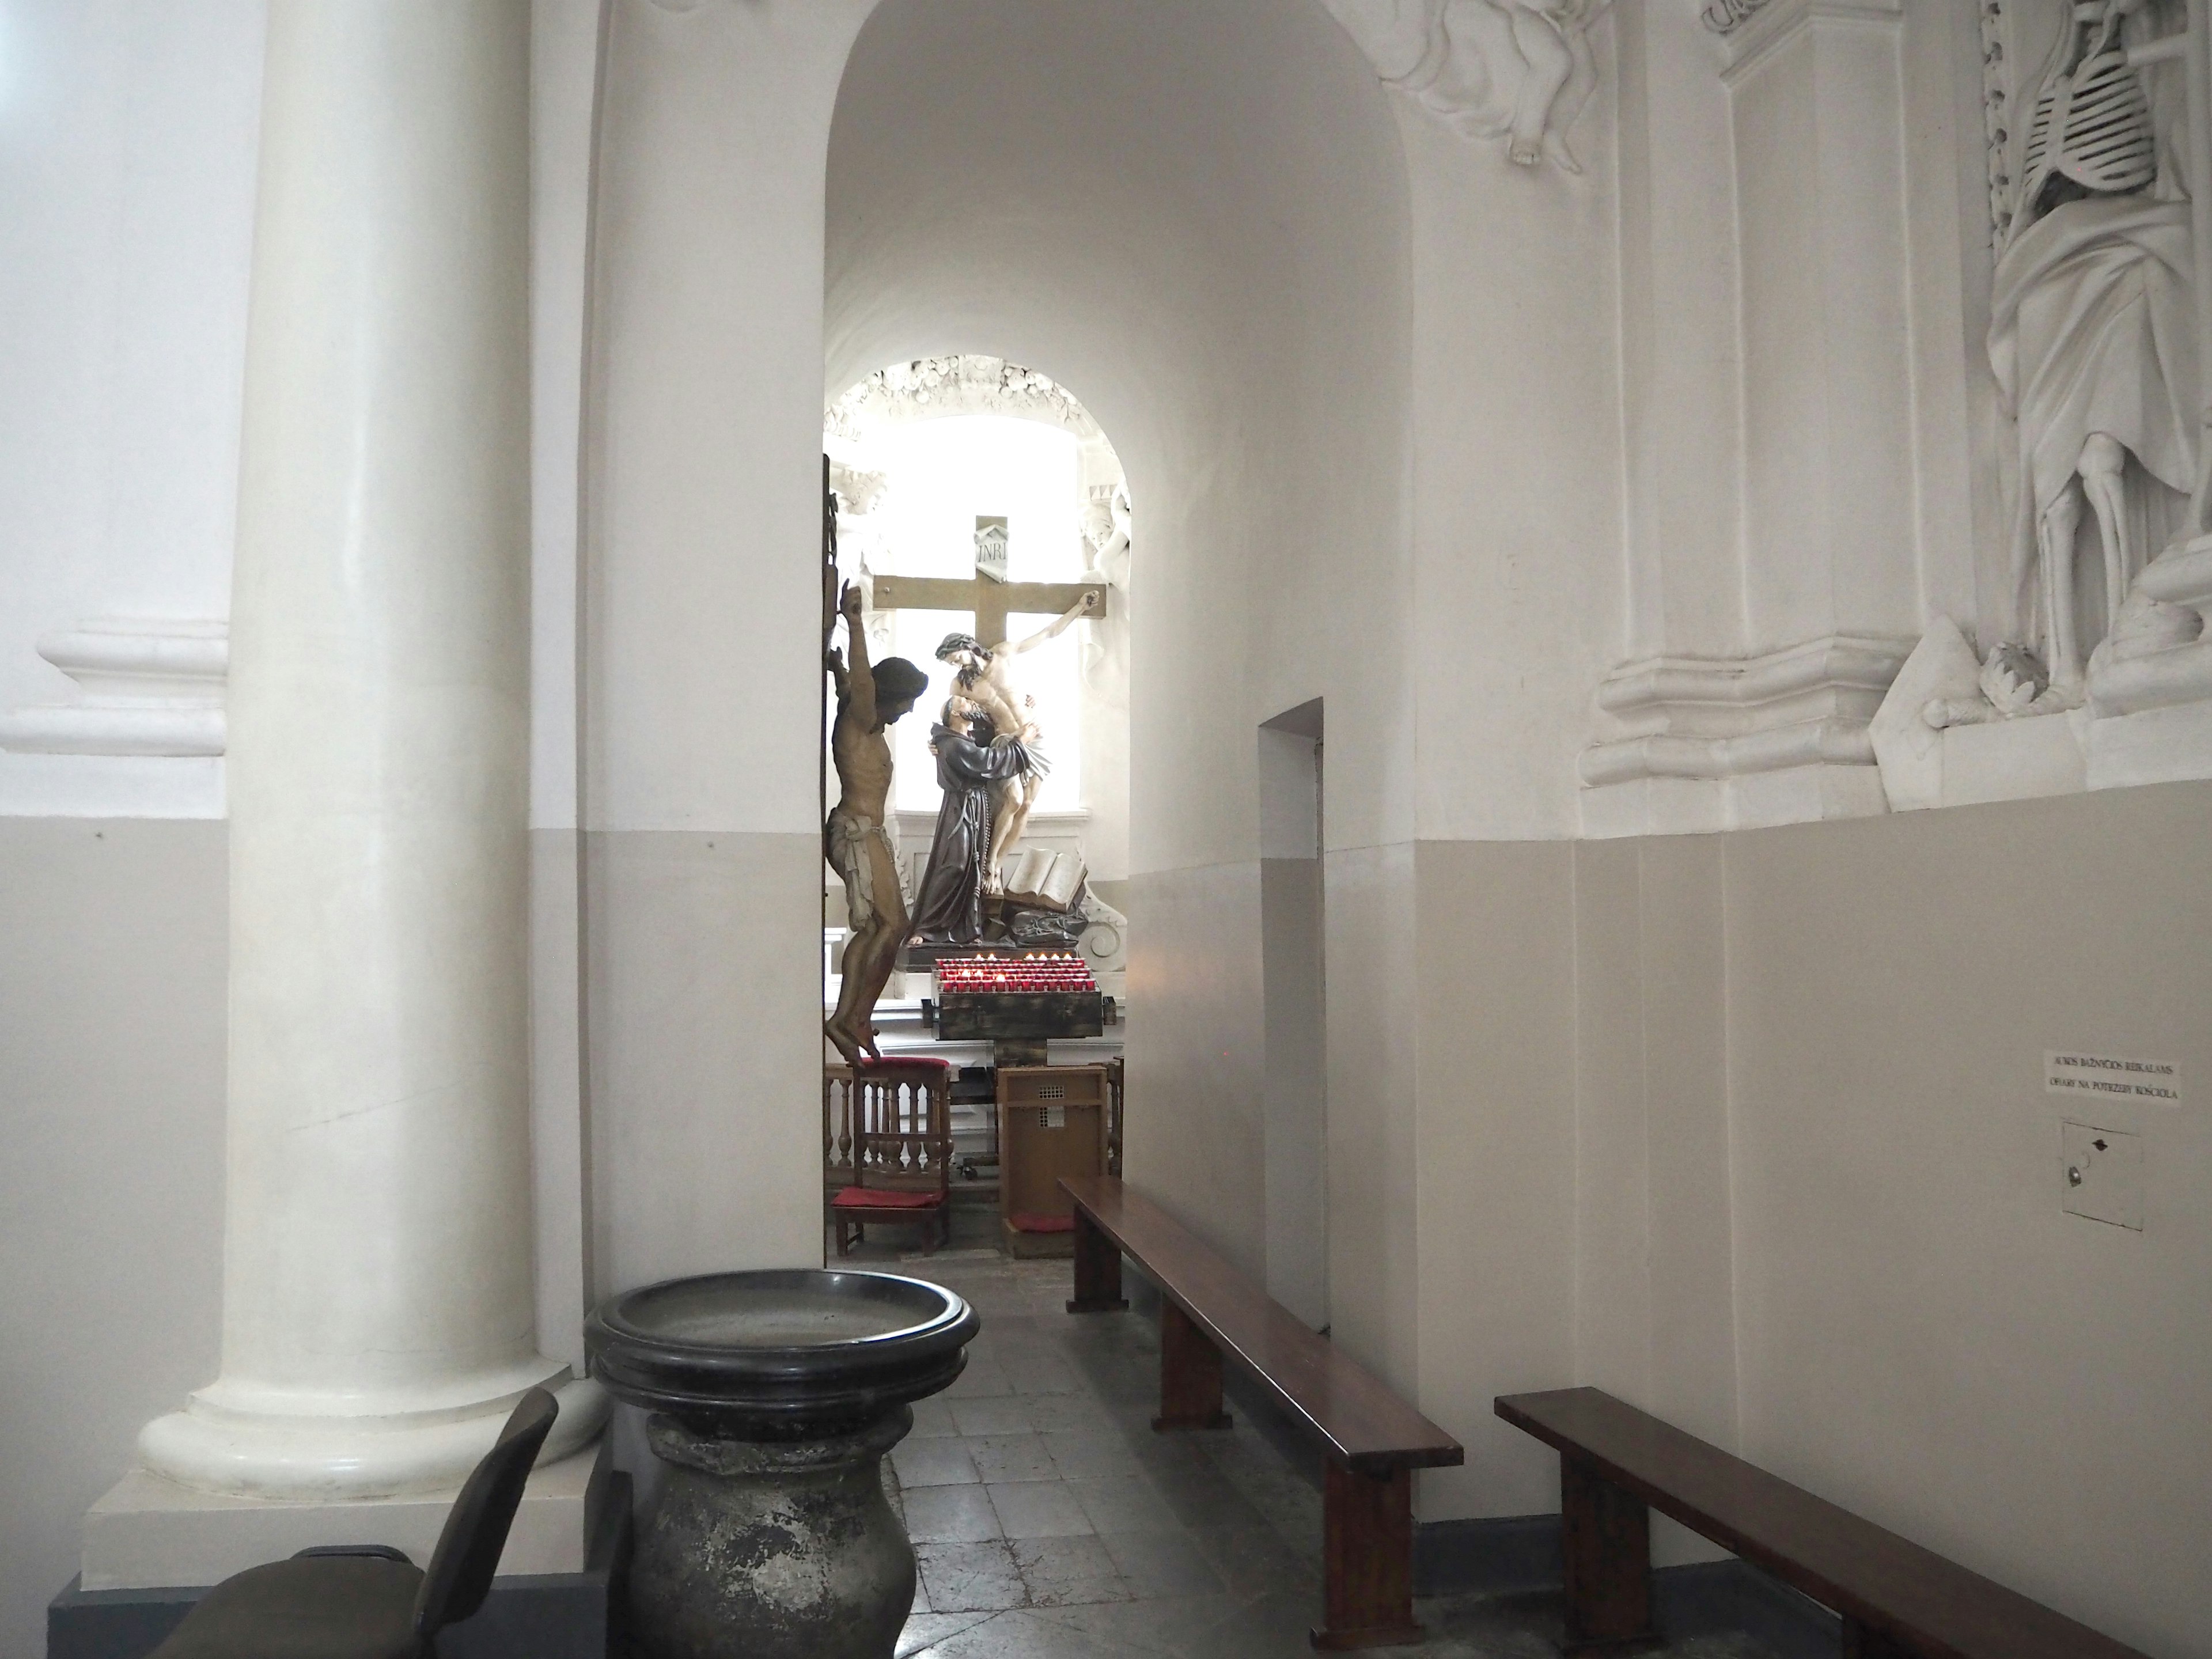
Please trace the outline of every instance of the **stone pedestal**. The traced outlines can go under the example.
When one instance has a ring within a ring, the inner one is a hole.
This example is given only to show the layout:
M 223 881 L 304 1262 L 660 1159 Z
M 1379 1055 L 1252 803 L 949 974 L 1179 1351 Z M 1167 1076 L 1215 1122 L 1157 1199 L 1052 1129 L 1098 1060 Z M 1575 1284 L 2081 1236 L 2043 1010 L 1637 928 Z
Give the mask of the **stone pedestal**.
M 527 281 L 529 6 L 521 0 L 276 0 L 269 21 L 230 647 L 228 721 L 230 823 L 229 1071 L 222 1375 L 141 1437 L 147 1468 L 179 1485 L 296 1506 L 450 1491 L 489 1446 L 514 1398 L 536 1383 L 556 1389 L 562 1411 L 543 1458 L 554 1465 L 599 1432 L 605 1400 L 538 1351 L 534 1328 L 527 1072 L 526 792 L 528 714 Z
M 915 1555 L 881 1488 L 881 1458 L 911 1427 L 910 1401 L 939 1392 L 957 1378 L 981 1321 L 961 1297 L 937 1285 L 884 1274 L 815 1270 L 763 1270 L 667 1281 L 611 1298 L 586 1323 L 592 1371 L 621 1399 L 649 1410 L 648 1443 L 668 1469 L 662 1493 L 644 1528 L 630 1578 L 630 1616 L 644 1659 L 890 1659 L 915 1595 Z
M 912 1411 L 901 1406 L 857 1431 L 796 1441 L 762 1442 L 724 1438 L 660 1413 L 648 1419 L 648 1443 L 669 1468 L 659 1500 L 640 1540 L 629 1580 L 635 1630 L 643 1650 L 655 1659 L 877 1659 L 892 1652 L 913 1604 L 915 1553 L 882 1487 L 882 1458 L 911 1428 Z

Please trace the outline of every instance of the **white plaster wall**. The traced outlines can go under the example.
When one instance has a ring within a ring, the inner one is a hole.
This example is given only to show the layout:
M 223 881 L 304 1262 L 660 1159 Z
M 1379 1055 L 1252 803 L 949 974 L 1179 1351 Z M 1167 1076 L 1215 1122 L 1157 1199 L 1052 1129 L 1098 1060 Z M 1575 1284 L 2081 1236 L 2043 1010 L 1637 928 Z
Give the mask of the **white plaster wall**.
M 13 0 L 0 14 L 0 708 L 74 701 L 76 688 L 34 653 L 37 638 L 94 617 L 227 617 L 258 120 L 263 7 L 257 0 L 206 0 L 185 7 L 137 0 Z M 223 811 L 219 762 L 0 754 L 0 813 L 219 817 Z
M 1557 838 L 1575 833 L 1578 788 L 1573 762 L 1586 737 L 1591 693 L 1617 653 L 1626 609 L 1613 167 L 1612 25 L 1591 30 L 1602 79 L 1573 135 L 1583 175 L 1510 167 L 1498 144 L 1463 140 L 1406 100 L 1395 101 L 1409 167 L 1413 231 L 1413 604 L 1409 614 L 1418 705 L 1414 813 L 1422 840 Z
M 1629 586 L 1623 638 L 1607 642 L 1615 661 L 1662 653 L 1723 657 L 1740 651 L 1742 635 L 1742 441 L 1735 176 L 1727 90 L 1715 70 L 1717 45 L 1692 8 L 1665 0 L 1624 0 L 1612 10 L 1619 106 L 1618 182 L 1620 407 L 1626 468 L 1625 526 Z
M 866 2 L 673 9 L 643 0 L 610 0 L 593 170 L 582 456 L 580 737 L 586 1132 L 591 1151 L 592 1275 L 600 1291 L 679 1272 L 820 1261 L 818 908 L 818 579 L 823 168 L 835 89 Z

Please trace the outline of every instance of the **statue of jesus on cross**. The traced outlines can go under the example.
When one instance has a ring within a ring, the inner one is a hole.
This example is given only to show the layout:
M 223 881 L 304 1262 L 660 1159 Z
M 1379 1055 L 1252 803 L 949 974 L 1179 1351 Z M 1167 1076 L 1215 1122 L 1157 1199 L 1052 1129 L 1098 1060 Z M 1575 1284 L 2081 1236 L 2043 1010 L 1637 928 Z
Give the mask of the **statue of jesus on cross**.
M 1079 618 L 1103 619 L 1107 612 L 1109 588 L 1102 580 L 1067 583 L 1005 582 L 981 572 L 970 580 L 881 574 L 873 579 L 872 608 L 879 611 L 908 609 L 973 611 L 973 633 L 948 635 L 935 654 L 959 670 L 957 692 L 983 708 L 996 736 L 1036 740 L 1034 713 L 1011 678 L 1010 660 L 1056 636 Z M 1033 772 L 994 785 L 989 850 L 982 873 L 985 892 L 1000 891 L 1001 863 L 1026 825 L 1042 763 Z M 1009 640 L 1007 621 L 1011 613 L 1057 615 L 1047 627 L 1018 641 Z

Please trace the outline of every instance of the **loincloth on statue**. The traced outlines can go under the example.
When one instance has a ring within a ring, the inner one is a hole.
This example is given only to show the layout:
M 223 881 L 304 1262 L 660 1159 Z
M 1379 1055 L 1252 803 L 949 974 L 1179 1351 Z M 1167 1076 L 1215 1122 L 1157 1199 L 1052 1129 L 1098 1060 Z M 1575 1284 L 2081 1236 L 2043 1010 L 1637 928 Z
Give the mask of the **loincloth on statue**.
M 871 840 L 880 842 L 896 872 L 897 845 L 888 826 L 842 809 L 833 809 L 826 822 L 826 852 L 831 866 L 842 878 L 845 885 L 849 927 L 857 931 L 868 926 L 878 914 L 875 890 L 876 873 L 866 848 Z
M 1050 763 L 1043 750 L 1041 738 L 1032 737 L 1020 739 L 1026 761 L 1023 772 L 1019 775 L 1042 781 L 1050 770 Z M 1012 740 L 994 738 L 994 742 Z

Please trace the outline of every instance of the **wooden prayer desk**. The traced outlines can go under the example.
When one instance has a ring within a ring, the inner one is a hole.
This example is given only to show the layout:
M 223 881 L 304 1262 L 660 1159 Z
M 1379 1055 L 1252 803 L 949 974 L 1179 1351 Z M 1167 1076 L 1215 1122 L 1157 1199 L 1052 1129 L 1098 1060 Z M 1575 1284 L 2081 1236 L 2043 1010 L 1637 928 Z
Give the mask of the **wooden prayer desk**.
M 1121 1309 L 1121 1258 L 1127 1254 L 1162 1292 L 1162 1408 L 1156 1430 L 1227 1427 L 1222 1401 L 1223 1358 L 1232 1358 L 1322 1444 L 1324 1457 L 1324 1620 L 1310 1637 L 1316 1648 L 1348 1649 L 1410 1644 L 1424 1634 L 1412 1615 L 1412 1468 L 1462 1464 L 1463 1448 L 1326 1338 L 1317 1335 L 1163 1210 L 1111 1176 L 1061 1181 L 1076 1209 L 1073 1314 Z
M 1656 1509 L 1842 1614 L 1844 1659 L 2146 1659 L 2143 1655 L 1595 1389 L 1582 1388 L 1497 1398 L 1496 1414 L 1560 1451 L 1568 1653 L 1618 1652 L 1656 1644 L 1650 1605 L 1648 1507 Z

